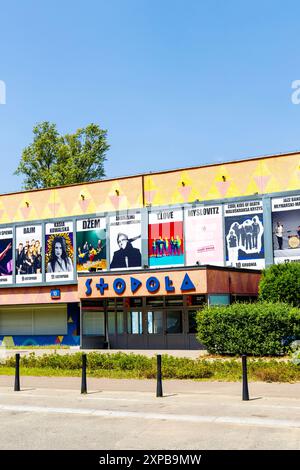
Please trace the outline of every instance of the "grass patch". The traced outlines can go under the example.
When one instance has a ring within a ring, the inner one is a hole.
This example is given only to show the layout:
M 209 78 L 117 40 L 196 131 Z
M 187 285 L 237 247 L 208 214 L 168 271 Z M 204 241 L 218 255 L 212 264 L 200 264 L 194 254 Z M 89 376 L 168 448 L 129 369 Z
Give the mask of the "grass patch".
M 226 359 L 222 358 L 201 358 L 196 359 L 182 358 L 166 355 L 162 355 L 162 374 L 164 379 L 183 379 L 225 381 L 241 381 L 242 377 L 241 358 Z M 156 358 L 137 354 L 120 352 L 115 354 L 92 352 L 87 355 L 88 373 L 89 377 L 151 379 L 156 379 Z M 82 352 L 71 354 L 61 355 L 54 353 L 37 356 L 32 352 L 28 355 L 20 358 L 21 375 L 51 376 L 68 376 L 79 377 L 81 373 Z M 248 358 L 248 378 L 252 381 L 281 382 L 295 382 L 300 381 L 300 367 L 290 362 L 280 359 Z M 0 375 L 10 375 L 14 374 L 15 357 L 11 357 L 1 362 L 0 369 Z

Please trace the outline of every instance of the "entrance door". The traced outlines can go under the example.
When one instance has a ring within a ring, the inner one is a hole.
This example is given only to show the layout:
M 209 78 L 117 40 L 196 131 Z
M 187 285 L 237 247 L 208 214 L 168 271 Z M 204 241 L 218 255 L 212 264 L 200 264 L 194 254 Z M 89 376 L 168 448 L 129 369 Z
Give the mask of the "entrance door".
M 147 328 L 147 332 L 148 348 L 151 349 L 166 349 L 166 337 L 164 333 L 165 328 L 164 323 L 164 314 L 163 310 L 150 310 L 146 311 Z
M 147 349 L 147 336 L 144 330 L 143 314 L 142 310 L 140 311 L 136 310 L 134 311 L 127 311 L 127 345 L 128 349 Z
M 182 310 L 169 310 L 169 308 L 166 312 L 166 335 L 167 349 L 186 349 L 186 335 L 183 334 L 183 325 Z

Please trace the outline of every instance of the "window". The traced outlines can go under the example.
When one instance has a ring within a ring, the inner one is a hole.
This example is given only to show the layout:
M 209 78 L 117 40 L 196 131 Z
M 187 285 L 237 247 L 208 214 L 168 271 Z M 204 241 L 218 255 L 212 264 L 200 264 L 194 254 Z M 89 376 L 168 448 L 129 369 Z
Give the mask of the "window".
M 167 311 L 167 333 L 178 334 L 178 333 L 182 333 L 182 312 L 180 311 Z
M 108 333 L 111 334 L 115 334 L 115 311 L 109 311 L 107 312 L 108 316 Z
M 182 306 L 183 304 L 183 297 L 181 296 L 167 296 L 166 299 L 166 306 Z
M 104 323 L 104 312 L 98 311 L 83 311 L 83 335 L 85 335 L 104 336 L 105 332 Z
M 128 326 L 127 324 L 129 334 L 142 334 L 142 312 L 136 311 L 131 311 L 133 312 L 128 312 Z
M 196 317 L 197 311 L 193 310 L 192 310 L 188 312 L 188 313 L 189 333 L 196 333 L 197 331 Z
M 119 334 L 123 334 L 124 332 L 124 315 L 123 311 L 117 311 L 117 333 Z
M 147 315 L 147 328 L 148 334 L 163 334 L 163 312 L 161 311 L 158 311 L 154 312 L 148 312 Z
M 142 306 L 142 299 L 141 297 L 138 297 L 134 298 L 130 298 L 130 306 L 133 307 L 138 307 Z
M 147 306 L 158 307 L 163 307 L 163 297 L 158 296 L 156 297 L 147 297 L 146 300 L 146 304 Z

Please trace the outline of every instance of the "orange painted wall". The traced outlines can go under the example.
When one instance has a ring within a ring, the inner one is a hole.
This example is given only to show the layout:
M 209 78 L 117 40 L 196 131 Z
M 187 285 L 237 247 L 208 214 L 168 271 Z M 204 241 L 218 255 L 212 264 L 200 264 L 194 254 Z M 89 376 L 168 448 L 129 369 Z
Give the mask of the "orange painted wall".
M 50 294 L 51 286 L 43 287 L 35 287 L 13 288 L 1 289 L 1 305 L 16 305 L 39 304 L 62 303 L 79 302 L 79 298 L 77 289 L 77 285 L 67 285 L 59 287 L 55 286 L 55 288 L 60 288 L 61 292 L 61 299 L 57 300 L 52 300 Z
M 268 157 L 183 170 L 125 178 L 52 189 L 25 192 L 5 195 L 0 195 L 0 224 L 8 224 L 14 222 L 46 219 L 113 211 L 140 208 L 145 204 L 154 206 L 185 203 L 194 201 L 211 200 L 293 190 L 300 190 L 300 153 L 294 154 Z M 188 155 L 184 162 L 188 163 Z

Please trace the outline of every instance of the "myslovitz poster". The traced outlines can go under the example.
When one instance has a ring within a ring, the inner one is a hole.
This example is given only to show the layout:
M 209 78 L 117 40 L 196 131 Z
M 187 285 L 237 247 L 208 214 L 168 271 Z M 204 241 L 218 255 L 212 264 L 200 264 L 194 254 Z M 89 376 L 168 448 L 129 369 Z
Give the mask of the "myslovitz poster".
M 170 209 L 161 211 L 149 213 L 148 234 L 148 241 L 149 267 L 182 265 L 184 264 L 184 248 L 183 225 L 183 213 L 182 209 Z
M 276 264 L 286 262 L 300 262 L 300 195 L 278 198 L 274 198 L 272 201 L 272 217 L 273 239 L 273 247 L 274 261 Z
M 15 262 L 16 282 L 17 284 L 42 282 L 42 255 L 43 251 L 42 242 L 42 225 L 29 225 L 16 228 L 16 249 Z
M 204 265 L 208 264 L 224 266 L 223 225 L 222 206 L 220 205 L 213 206 L 189 207 L 185 209 L 185 237 L 186 259 L 186 264 L 190 266 L 198 264 Z
M 132 214 L 122 214 L 110 217 L 110 269 L 121 269 L 140 268 L 142 267 L 141 244 L 141 213 L 134 213 Z
M 252 269 L 262 269 L 265 267 L 264 250 L 264 237 L 263 210 L 262 201 L 244 201 L 242 202 L 233 202 L 224 206 L 225 226 L 226 265 L 236 267 Z
M 104 270 L 107 268 L 106 257 L 106 220 L 103 216 L 102 218 L 90 218 L 77 221 L 76 239 L 77 255 L 77 272 L 87 272 L 91 270 Z
M 12 262 L 13 256 L 13 229 L 10 227 L 0 228 L 0 287 L 4 285 L 12 283 L 13 261 Z
M 58 282 L 69 281 L 74 279 L 73 270 L 74 255 L 73 238 L 73 222 L 65 221 L 58 221 L 53 223 L 47 223 L 46 226 L 45 252 L 46 282 Z

